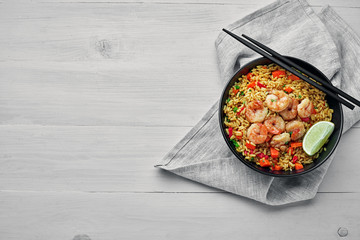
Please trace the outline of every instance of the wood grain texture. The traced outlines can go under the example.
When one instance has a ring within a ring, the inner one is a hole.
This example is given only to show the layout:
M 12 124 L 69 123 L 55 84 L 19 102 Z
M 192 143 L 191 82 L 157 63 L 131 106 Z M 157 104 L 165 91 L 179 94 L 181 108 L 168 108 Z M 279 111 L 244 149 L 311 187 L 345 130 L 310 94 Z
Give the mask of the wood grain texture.
M 32 0 L 31 2 L 50 3 L 48 2 L 55 3 L 91 3 L 96 4 L 103 3 L 122 4 L 127 3 L 138 4 L 151 3 L 160 4 L 158 3 L 165 4 L 181 4 L 188 5 L 186 4 L 219 5 L 240 5 L 244 6 L 249 5 L 256 6 L 259 8 L 267 4 L 274 2 L 273 0 L 264 0 L 248 1 L 226 0 L 194 0 L 188 1 L 176 0 L 172 1 L 166 0 L 144 0 L 140 1 L 126 0 L 35 0 L 37 1 Z M 360 2 L 356 0 L 347 0 L 343 1 L 335 0 L 308 0 L 308 3 L 312 6 L 322 6 L 327 5 L 342 7 L 360 7 Z M 23 0 L 23 2 L 27 2 L 29 0 Z
M 347 228 L 349 233 L 346 239 L 360 239 L 359 188 L 359 167 L 360 123 L 356 124 L 343 138 L 335 158 L 314 200 L 281 207 L 271 207 L 190 181 L 153 167 L 156 161 L 164 156 L 199 120 L 219 97 L 222 89 L 217 67 L 214 41 L 222 28 L 267 4 L 273 0 L 246 1 L 234 0 L 217 1 L 211 0 L 172 1 L 158 0 L 130 1 L 126 0 L 87 0 L 25 1 L 0 1 L 0 89 L 0 239 L 93 239 L 243 239 L 289 239 L 340 239 L 337 233 L 339 227 Z M 317 12 L 326 4 L 330 4 L 359 35 L 360 2 L 355 0 L 308 0 Z M 300 226 L 301 231 L 294 235 L 294 226 Z
M 31 240 L 55 240 L 72 239 L 78 235 L 85 235 L 94 240 L 131 239 L 265 239 L 275 240 L 288 238 L 297 229 L 292 239 L 316 239 L 320 240 L 339 239 L 337 233 L 339 227 L 345 227 L 348 231 L 348 239 L 360 239 L 360 221 L 358 213 L 353 210 L 357 208 L 360 197 L 358 193 L 318 194 L 313 200 L 284 207 L 271 207 L 226 193 L 190 193 L 184 194 L 142 193 L 134 194 L 112 193 L 97 193 L 49 192 L 45 193 L 33 192 L 27 192 L 24 200 L 24 193 L 12 192 L 1 192 L 0 224 L 0 235 L 5 236 L 9 240 L 26 239 Z
M 251 5 L 173 4 L 158 4 L 146 3 L 142 4 L 72 3 L 41 3 L 37 4 L 4 4 L 0 13 L 0 30 L 8 33 L 0 36 L 2 47 L 0 74 L 2 80 L 0 84 L 1 107 L 0 124 L 79 125 L 158 125 L 193 126 L 219 97 L 222 89 L 217 68 L 214 42 L 221 28 L 257 9 L 259 5 Z M 360 8 L 339 8 L 335 8 L 355 30 L 360 34 L 360 25 L 357 24 Z
M 0 166 L 0 189 L 6 190 L 55 191 L 53 190 L 65 191 L 108 192 L 112 191 L 121 192 L 219 192 L 217 190 L 189 181 L 153 167 L 156 161 L 162 158 L 183 136 L 191 128 L 175 127 L 84 126 L 80 127 L 60 126 L 0 126 Z M 320 192 L 360 192 L 357 173 L 360 168 L 360 162 L 357 157 L 349 157 L 349 152 L 356 152 L 360 142 L 360 128 L 355 128 L 344 136 L 340 144 L 337 157 L 333 162 L 323 184 L 321 185 Z

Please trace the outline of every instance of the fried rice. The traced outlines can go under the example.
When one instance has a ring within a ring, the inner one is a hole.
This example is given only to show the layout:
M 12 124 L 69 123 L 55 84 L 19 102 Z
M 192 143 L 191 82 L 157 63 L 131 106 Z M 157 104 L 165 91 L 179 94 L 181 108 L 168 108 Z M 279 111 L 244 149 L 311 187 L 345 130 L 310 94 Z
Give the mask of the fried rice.
M 269 138 L 266 142 L 259 144 L 255 144 L 250 141 L 247 135 L 247 131 L 252 124 L 245 115 L 246 109 L 249 103 L 256 100 L 263 102 L 266 107 L 265 98 L 274 90 L 280 90 L 285 92 L 291 99 L 296 99 L 300 102 L 307 98 L 313 103 L 314 110 L 309 118 L 304 119 L 297 115 L 295 119 L 302 122 L 305 127 L 305 131 L 308 131 L 311 126 L 320 121 L 331 121 L 333 110 L 330 109 L 325 98 L 326 94 L 304 81 L 298 78 L 276 64 L 271 64 L 267 65 L 259 65 L 254 68 L 246 75 L 241 76 L 229 91 L 229 97 L 226 101 L 223 110 L 225 114 L 225 118 L 224 123 L 226 127 L 226 131 L 237 151 L 243 154 L 246 160 L 253 162 L 259 165 L 265 159 L 271 163 L 269 167 L 273 170 L 278 170 L 291 171 L 295 169 L 296 164 L 304 165 L 312 163 L 319 155 L 322 151 L 326 151 L 325 147 L 321 148 L 315 155 L 311 156 L 307 155 L 301 147 L 291 147 L 292 141 L 285 143 L 286 151 L 275 148 L 279 154 L 278 156 L 272 156 Z M 267 118 L 271 116 L 280 116 L 279 113 L 268 109 Z M 286 75 L 274 76 L 275 71 L 283 71 Z M 303 137 L 295 141 L 301 144 Z M 286 124 L 291 121 L 285 121 Z

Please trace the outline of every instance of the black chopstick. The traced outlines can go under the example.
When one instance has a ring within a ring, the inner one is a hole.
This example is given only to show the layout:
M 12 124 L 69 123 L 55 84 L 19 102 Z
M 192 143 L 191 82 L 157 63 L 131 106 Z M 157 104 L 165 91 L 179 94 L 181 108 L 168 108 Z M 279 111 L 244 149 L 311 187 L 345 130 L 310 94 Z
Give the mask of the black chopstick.
M 324 92 L 328 95 L 335 99 L 339 102 L 351 109 L 354 109 L 355 106 L 341 98 L 337 95 L 329 90 L 323 86 L 308 78 L 294 69 L 294 68 L 290 66 L 286 63 L 277 58 L 276 58 L 269 54 L 265 52 L 261 49 L 249 42 L 245 40 L 233 33 L 225 29 L 222 30 L 225 32 L 248 47 L 261 55 L 277 64 L 308 83 L 315 87 Z
M 275 57 L 279 59 L 303 73 L 307 75 L 315 80 L 319 82 L 327 88 L 337 93 L 344 98 L 352 102 L 358 106 L 360 106 L 360 101 L 359 101 L 346 93 L 330 84 L 312 73 L 305 69 L 300 66 L 289 59 L 284 57 L 280 54 L 264 45 L 257 41 L 251 38 L 244 34 L 242 34 L 242 36 L 263 49 L 268 52 Z

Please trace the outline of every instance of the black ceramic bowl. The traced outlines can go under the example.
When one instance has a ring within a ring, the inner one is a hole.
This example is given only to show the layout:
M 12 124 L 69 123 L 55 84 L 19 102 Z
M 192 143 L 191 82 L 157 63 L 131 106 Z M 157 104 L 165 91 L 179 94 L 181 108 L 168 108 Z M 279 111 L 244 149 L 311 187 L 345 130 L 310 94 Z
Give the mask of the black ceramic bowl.
M 225 115 L 222 110 L 228 97 L 230 89 L 238 79 L 240 77 L 247 74 L 251 69 L 258 65 L 266 65 L 272 63 L 271 61 L 265 58 L 258 58 L 243 66 L 229 81 L 224 89 L 220 100 L 219 117 L 221 132 L 228 146 L 235 156 L 248 167 L 263 174 L 278 177 L 289 177 L 296 176 L 307 173 L 315 169 L 325 162 L 333 152 L 338 144 L 341 137 L 343 126 L 343 118 L 342 107 L 340 103 L 330 97 L 326 97 L 329 107 L 334 110 L 332 121 L 335 125 L 334 131 L 330 137 L 326 147 L 327 151 L 323 151 L 317 159 L 315 159 L 313 163 L 306 165 L 301 170 L 285 171 L 273 171 L 268 168 L 261 167 L 252 162 L 246 160 L 242 154 L 236 150 L 234 145 L 229 139 L 229 137 L 225 131 L 226 127 L 224 123 Z M 330 82 L 322 72 L 310 64 L 299 59 L 291 57 L 286 57 L 317 76 Z

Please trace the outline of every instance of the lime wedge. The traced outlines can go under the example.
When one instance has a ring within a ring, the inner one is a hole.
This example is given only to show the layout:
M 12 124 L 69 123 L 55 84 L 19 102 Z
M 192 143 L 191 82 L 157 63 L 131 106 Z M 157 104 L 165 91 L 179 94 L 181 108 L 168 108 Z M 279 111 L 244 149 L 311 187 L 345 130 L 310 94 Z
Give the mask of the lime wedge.
M 320 149 L 325 143 L 333 131 L 335 126 L 334 123 L 327 121 L 320 121 L 312 126 L 307 132 L 303 140 L 303 149 L 307 154 L 311 156 L 313 155 L 320 150 Z

